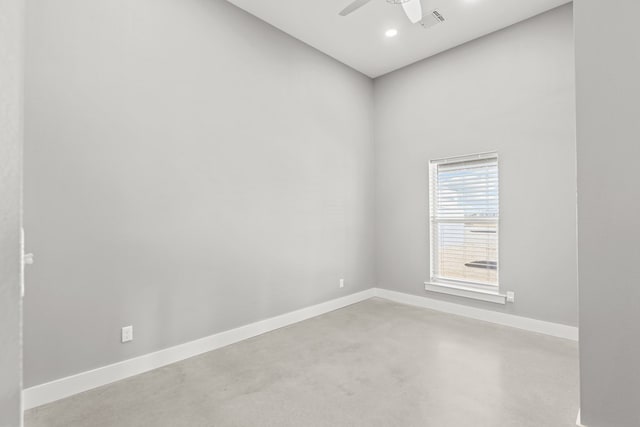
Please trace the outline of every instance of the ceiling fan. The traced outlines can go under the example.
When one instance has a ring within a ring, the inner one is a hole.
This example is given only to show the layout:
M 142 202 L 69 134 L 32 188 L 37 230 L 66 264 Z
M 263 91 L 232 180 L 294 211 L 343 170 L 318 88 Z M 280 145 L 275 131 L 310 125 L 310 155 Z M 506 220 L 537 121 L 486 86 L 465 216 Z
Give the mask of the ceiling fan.
M 401 4 L 406 15 L 413 24 L 417 23 L 422 20 L 422 7 L 421 0 L 385 0 L 389 3 L 394 4 Z M 372 0 L 355 0 L 338 14 L 342 16 L 346 16 L 363 6 Z

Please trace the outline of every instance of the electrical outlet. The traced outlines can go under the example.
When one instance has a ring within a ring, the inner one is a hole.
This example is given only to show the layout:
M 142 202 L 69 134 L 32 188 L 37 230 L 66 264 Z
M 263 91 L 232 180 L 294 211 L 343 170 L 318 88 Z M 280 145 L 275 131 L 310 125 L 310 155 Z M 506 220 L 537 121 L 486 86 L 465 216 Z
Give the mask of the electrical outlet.
M 122 343 L 129 342 L 133 340 L 133 326 L 127 326 L 122 328 L 121 333 L 121 341 Z
M 344 279 L 340 279 L 339 283 L 339 287 L 342 288 L 344 288 L 345 282 L 345 280 Z
M 515 292 L 511 291 L 508 291 L 506 294 L 506 298 L 507 302 L 514 303 L 515 301 Z

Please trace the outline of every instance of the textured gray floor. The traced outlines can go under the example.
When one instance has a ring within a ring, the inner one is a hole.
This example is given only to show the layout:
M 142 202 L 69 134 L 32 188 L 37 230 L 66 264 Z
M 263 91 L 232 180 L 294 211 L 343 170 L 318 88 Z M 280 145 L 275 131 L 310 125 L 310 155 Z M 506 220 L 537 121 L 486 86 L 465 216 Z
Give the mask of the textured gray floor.
M 521 427 L 574 427 L 578 406 L 578 363 L 576 343 L 377 299 L 373 299 L 215 351 L 28 411 L 25 416 L 26 427 L 53 426 L 173 426 L 285 426 L 308 427 L 320 426 Z

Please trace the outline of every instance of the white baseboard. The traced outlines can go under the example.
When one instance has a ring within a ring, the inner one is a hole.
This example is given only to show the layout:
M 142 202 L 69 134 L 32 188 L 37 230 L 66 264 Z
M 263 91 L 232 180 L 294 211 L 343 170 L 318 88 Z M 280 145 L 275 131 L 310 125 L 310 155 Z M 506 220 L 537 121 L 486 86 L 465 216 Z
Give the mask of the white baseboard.
M 417 296 L 379 288 L 372 288 L 367 290 L 243 326 L 155 352 L 25 389 L 23 393 L 23 406 L 25 410 L 32 408 L 158 368 L 232 344 L 366 300 L 375 296 L 400 303 L 412 305 L 475 319 L 577 341 L 578 337 L 578 329 L 574 327 L 451 303 L 426 297 Z
M 429 297 L 412 295 L 380 288 L 375 288 L 375 296 L 396 302 L 430 309 L 443 312 L 511 327 L 571 340 L 578 341 L 578 328 L 566 325 L 533 319 L 500 312 L 462 305 L 434 299 Z
M 305 320 L 372 298 L 376 291 L 372 288 L 367 290 L 263 320 L 186 343 L 96 369 L 28 388 L 23 391 L 23 406 L 25 410 L 48 403 L 104 385 L 136 375 L 207 352 Z
M 587 427 L 581 423 L 581 413 L 579 409 L 577 417 L 576 424 L 579 427 Z

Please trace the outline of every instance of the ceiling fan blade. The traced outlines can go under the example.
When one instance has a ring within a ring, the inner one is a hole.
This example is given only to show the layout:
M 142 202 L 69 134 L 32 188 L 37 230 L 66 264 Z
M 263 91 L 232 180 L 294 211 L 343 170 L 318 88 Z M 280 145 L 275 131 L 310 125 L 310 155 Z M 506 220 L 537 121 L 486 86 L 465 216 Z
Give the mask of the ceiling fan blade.
M 355 0 L 339 13 L 339 15 L 344 16 L 345 16 L 353 12 L 371 1 L 372 0 Z
M 414 24 L 422 20 L 423 17 L 422 12 L 422 7 L 421 0 L 410 0 L 401 4 L 406 14 L 410 21 Z

